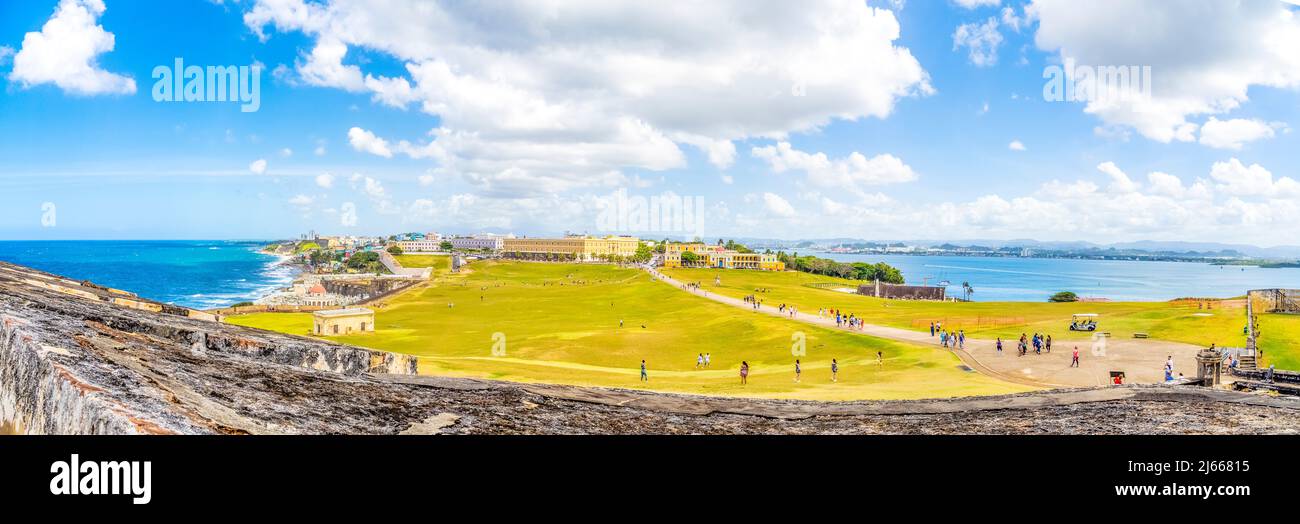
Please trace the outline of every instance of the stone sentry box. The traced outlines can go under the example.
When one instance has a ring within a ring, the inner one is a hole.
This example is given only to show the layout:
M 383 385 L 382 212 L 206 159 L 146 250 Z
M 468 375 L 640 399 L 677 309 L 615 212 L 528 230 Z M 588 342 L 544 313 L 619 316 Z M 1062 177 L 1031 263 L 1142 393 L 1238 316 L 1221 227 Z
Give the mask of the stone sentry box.
M 366 308 L 351 308 L 331 310 L 313 312 L 313 334 L 320 336 L 332 336 L 371 332 L 375 329 L 375 316 L 374 311 Z

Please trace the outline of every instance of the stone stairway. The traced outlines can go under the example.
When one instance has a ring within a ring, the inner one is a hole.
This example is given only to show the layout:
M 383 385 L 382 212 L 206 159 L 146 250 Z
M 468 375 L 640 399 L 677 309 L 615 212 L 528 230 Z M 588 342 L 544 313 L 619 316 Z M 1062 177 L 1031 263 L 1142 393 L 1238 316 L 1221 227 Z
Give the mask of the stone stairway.
M 1255 339 L 1252 337 L 1247 340 L 1247 346 L 1245 351 L 1243 351 L 1239 357 L 1238 364 L 1238 369 L 1245 371 L 1258 369 L 1256 355 Z

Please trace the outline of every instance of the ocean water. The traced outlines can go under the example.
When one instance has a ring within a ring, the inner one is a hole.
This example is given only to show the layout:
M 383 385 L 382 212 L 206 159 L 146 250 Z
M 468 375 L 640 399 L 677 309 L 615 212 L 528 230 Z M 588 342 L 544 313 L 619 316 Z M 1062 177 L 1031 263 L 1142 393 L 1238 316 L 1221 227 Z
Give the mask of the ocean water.
M 893 255 L 855 255 L 824 253 L 807 253 L 844 262 L 885 262 L 900 269 L 908 283 L 933 285 L 945 280 L 951 283 L 948 289 L 949 296 L 961 296 L 962 282 L 968 282 L 975 290 L 972 301 L 1043 301 L 1056 292 L 1072 291 L 1083 297 L 1105 298 L 1116 301 L 1159 301 L 1185 297 L 1222 298 L 1241 296 L 1251 289 L 1272 288 L 1300 288 L 1300 268 L 1267 269 L 1256 267 L 1216 266 L 1204 263 L 1133 261 Z
M 265 243 L 244 241 L 0 241 L 0 260 L 22 265 L 79 280 L 89 280 L 97 284 L 132 292 L 146 298 L 187 307 L 202 309 L 221 307 L 244 301 L 251 301 L 292 282 L 298 271 L 291 266 L 279 265 L 279 258 L 257 252 Z

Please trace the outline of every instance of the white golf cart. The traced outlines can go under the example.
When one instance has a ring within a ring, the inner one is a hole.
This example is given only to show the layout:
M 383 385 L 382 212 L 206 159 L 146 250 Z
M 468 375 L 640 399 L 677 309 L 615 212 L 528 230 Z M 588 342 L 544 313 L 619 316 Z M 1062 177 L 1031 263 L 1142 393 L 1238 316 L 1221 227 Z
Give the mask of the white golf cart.
M 1087 331 L 1089 332 L 1096 331 L 1097 327 L 1097 319 L 1100 315 L 1089 313 L 1073 315 L 1069 329 L 1072 331 Z

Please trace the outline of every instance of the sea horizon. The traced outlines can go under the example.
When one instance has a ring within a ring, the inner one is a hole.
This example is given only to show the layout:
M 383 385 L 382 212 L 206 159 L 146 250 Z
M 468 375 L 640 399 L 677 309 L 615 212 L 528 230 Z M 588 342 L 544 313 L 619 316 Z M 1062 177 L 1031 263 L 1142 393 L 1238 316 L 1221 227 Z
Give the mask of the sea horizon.
M 0 260 L 133 293 L 144 298 L 195 309 L 212 309 L 255 300 L 292 283 L 300 271 L 296 267 L 283 263 L 283 257 L 260 252 L 266 240 L 0 240 Z M 94 249 L 80 249 L 70 246 L 84 246 Z

